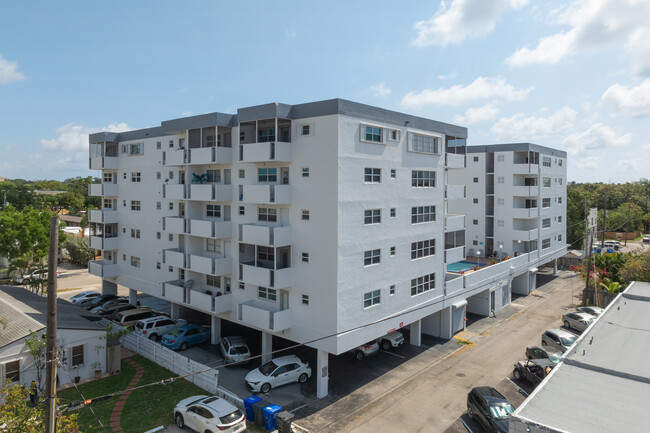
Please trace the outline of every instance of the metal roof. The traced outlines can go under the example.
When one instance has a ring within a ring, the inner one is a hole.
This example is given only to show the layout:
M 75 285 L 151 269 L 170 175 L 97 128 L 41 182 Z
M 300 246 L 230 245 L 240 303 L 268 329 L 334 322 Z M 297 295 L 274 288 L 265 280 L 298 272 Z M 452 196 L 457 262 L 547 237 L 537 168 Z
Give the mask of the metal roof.
M 634 282 L 612 302 L 587 331 L 583 333 L 576 343 L 549 375 L 515 412 L 511 420 L 511 431 L 591 433 L 628 432 L 646 432 L 650 421 L 650 413 L 647 409 L 650 390 L 650 333 L 650 283 Z

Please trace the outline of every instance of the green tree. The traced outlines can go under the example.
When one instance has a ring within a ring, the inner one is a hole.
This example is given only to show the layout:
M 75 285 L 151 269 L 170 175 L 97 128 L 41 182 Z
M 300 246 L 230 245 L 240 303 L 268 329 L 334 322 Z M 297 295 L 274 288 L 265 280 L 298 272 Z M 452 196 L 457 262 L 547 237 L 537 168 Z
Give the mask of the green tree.
M 28 185 L 17 183 L 14 181 L 4 181 L 0 183 L 0 202 L 4 208 L 5 204 L 5 201 L 15 208 L 21 210 L 27 206 L 33 205 L 34 203 L 35 196 Z
M 27 346 L 30 354 L 34 361 L 34 366 L 37 379 L 37 384 L 39 392 L 42 394 L 43 390 L 43 372 L 46 362 L 46 343 L 45 334 L 43 334 L 43 338 L 39 338 L 36 332 L 30 330 L 30 337 L 26 338 L 25 343 Z
M 623 283 L 627 284 L 633 281 L 650 282 L 650 251 L 646 251 L 641 254 L 631 254 L 631 256 L 625 263 L 620 270 L 620 278 Z
M 11 206 L 7 206 L 0 214 L 0 254 L 11 260 L 19 257 L 28 255 L 34 258 L 46 258 L 49 252 L 49 235 L 50 217 L 55 215 L 47 211 L 39 211 L 31 207 L 27 207 L 21 212 Z M 66 237 L 62 230 L 59 230 L 59 245 L 63 243 Z
M 70 261 L 73 263 L 78 264 L 83 266 L 87 266 L 89 261 L 94 259 L 95 250 L 89 247 L 87 239 L 75 236 L 72 236 L 67 239 L 63 246 L 66 248 L 70 256 Z

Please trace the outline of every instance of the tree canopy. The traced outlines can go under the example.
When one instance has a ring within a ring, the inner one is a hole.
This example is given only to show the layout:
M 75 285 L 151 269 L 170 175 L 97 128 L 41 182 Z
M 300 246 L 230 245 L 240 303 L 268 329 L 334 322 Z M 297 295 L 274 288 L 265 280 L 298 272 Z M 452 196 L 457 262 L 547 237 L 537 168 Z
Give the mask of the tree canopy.
M 0 254 L 11 260 L 17 258 L 26 256 L 39 258 L 43 258 L 47 256 L 49 252 L 49 236 L 50 218 L 56 214 L 49 211 L 39 210 L 29 207 L 24 208 L 22 212 L 17 210 L 12 206 L 6 206 L 0 214 Z M 63 243 L 66 237 L 62 230 L 59 230 L 59 244 Z

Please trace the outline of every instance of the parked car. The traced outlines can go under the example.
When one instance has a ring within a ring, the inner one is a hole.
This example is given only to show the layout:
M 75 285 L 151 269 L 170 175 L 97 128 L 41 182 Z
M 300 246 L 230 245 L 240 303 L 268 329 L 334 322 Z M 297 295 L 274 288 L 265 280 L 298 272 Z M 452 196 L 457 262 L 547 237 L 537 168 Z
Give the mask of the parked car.
M 595 317 L 589 314 L 581 312 L 570 312 L 563 315 L 563 323 L 566 328 L 577 330 L 582 332 L 586 330 L 591 324 L 595 319 Z
M 643 243 L 650 243 L 650 235 L 645 235 L 642 240 Z
M 83 302 L 84 301 L 92 299 L 101 296 L 101 294 L 97 292 L 91 291 L 86 291 L 88 292 L 83 292 L 78 294 L 74 296 L 69 299 L 69 302 L 73 304 L 79 304 Z
M 541 345 L 546 346 L 550 346 L 555 348 L 562 352 L 566 352 L 573 344 L 577 339 L 575 335 L 561 329 L 552 329 L 545 331 L 542 335 Z
M 104 303 L 105 302 L 112 299 L 118 298 L 119 296 L 115 294 L 105 294 L 97 297 L 91 298 L 84 300 L 80 301 L 76 304 L 82 307 L 87 310 L 89 310 Z
M 132 327 L 140 320 L 151 317 L 160 316 L 164 315 L 163 313 L 151 310 L 149 307 L 137 307 L 137 308 L 124 311 L 118 313 L 113 316 L 112 322 L 117 324 L 123 327 Z
M 524 379 L 535 385 L 539 384 L 550 372 L 555 365 L 556 364 L 549 359 L 535 359 L 531 360 L 518 361 L 514 366 L 513 377 L 517 380 Z
M 493 388 L 489 387 L 475 387 L 468 393 L 467 402 L 467 410 L 469 418 L 481 425 L 486 431 L 490 432 L 503 433 L 508 432 L 509 426 L 509 418 L 515 409 L 502 394 Z
M 209 432 L 219 432 L 234 433 L 246 431 L 246 424 L 245 415 L 233 405 L 225 400 L 216 396 L 209 396 L 198 395 L 181 400 L 174 409 L 174 417 L 177 427 L 182 428 L 186 426 L 195 431 L 200 433 Z
M 594 306 L 582 306 L 584 307 L 579 307 L 578 306 L 577 311 L 589 314 L 596 317 L 600 315 L 604 310 L 603 308 Z
M 116 314 L 122 312 L 138 308 L 140 308 L 131 304 L 125 304 L 117 306 L 104 310 L 100 310 L 97 314 L 101 315 L 105 319 L 112 321 Z
M 379 344 L 384 350 L 388 350 L 391 348 L 396 348 L 400 346 L 404 343 L 404 337 L 401 332 L 394 331 L 389 333 L 377 340 Z
M 308 364 L 302 361 L 295 355 L 288 355 L 274 359 L 251 371 L 246 375 L 245 380 L 247 388 L 252 392 L 258 392 L 267 393 L 273 388 L 286 384 L 294 382 L 305 383 L 311 375 L 311 369 Z
M 209 328 L 191 324 L 186 324 L 176 328 L 162 337 L 161 342 L 162 345 L 170 349 L 176 349 L 185 350 L 190 346 L 202 343 L 210 340 L 211 332 Z
M 547 346 L 533 346 L 526 348 L 526 356 L 528 360 L 535 359 L 548 359 L 554 363 L 558 363 L 563 353 L 557 349 L 553 347 Z
M 27 284 L 31 280 L 41 280 L 39 279 L 48 280 L 48 270 L 35 270 L 31 274 L 15 276 L 13 280 L 15 284 Z M 60 272 L 57 270 L 57 279 L 60 275 Z
M 224 359 L 224 363 L 243 362 L 248 360 L 251 355 L 249 347 L 248 347 L 244 338 L 239 336 L 234 336 L 230 337 L 225 337 L 220 340 L 219 345 L 220 351 Z
M 367 357 L 374 355 L 379 352 L 379 344 L 375 341 L 370 341 L 351 350 L 350 352 L 354 355 L 356 359 L 360 361 Z
M 154 341 L 158 341 L 159 338 L 172 331 L 177 327 L 186 324 L 186 321 L 181 319 L 174 319 L 164 316 L 157 316 L 153 317 L 147 318 L 138 321 L 135 325 L 135 332 L 148 338 Z
M 89 310 L 90 312 L 99 313 L 100 310 L 107 310 L 117 306 L 129 304 L 129 299 L 125 297 L 119 297 L 107 301 L 98 306 L 94 307 Z

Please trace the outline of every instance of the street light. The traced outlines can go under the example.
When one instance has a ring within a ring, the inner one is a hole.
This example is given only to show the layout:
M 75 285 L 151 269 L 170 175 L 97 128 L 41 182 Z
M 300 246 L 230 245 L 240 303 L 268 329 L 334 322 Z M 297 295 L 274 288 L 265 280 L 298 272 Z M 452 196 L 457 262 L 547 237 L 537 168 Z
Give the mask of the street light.
M 480 260 L 479 262 L 480 254 L 481 254 L 480 250 L 476 252 L 477 256 L 477 268 L 480 267 Z
M 503 244 L 500 244 L 499 247 L 499 258 L 501 261 L 503 257 L 502 254 Z

